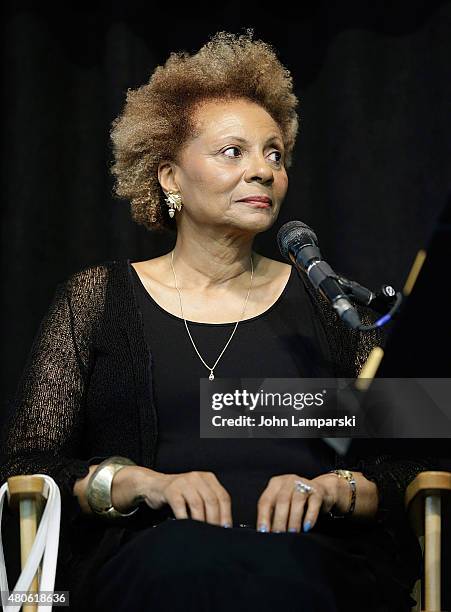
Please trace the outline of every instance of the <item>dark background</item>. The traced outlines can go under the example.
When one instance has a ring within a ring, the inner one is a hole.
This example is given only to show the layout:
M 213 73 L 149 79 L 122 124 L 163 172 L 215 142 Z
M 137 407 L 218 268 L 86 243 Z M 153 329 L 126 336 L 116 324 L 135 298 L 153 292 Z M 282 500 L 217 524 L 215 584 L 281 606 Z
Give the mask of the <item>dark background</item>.
M 112 158 L 109 137 L 110 124 L 124 104 L 126 90 L 144 84 L 172 50 L 196 51 L 219 29 L 240 33 L 246 27 L 255 27 L 255 36 L 272 43 L 293 76 L 301 123 L 287 196 L 278 220 L 270 231 L 257 237 L 256 249 L 267 256 L 280 259 L 275 238 L 278 227 L 288 220 L 300 219 L 316 230 L 323 253 L 336 270 L 373 288 L 387 281 L 401 288 L 417 250 L 426 241 L 437 215 L 451 192 L 451 70 L 451 2 L 317 2 L 256 5 L 229 2 L 215 7 L 214 12 L 201 14 L 193 8 L 158 10 L 142 2 L 112 3 L 104 9 L 32 9 L 20 3 L 4 10 L 2 38 L 3 111 L 2 116 L 2 191 L 1 292 L 2 318 L 1 399 L 12 394 L 38 323 L 48 306 L 57 283 L 84 266 L 115 258 L 147 259 L 171 250 L 174 238 L 154 235 L 131 220 L 128 203 L 114 198 L 109 170 Z
M 247 27 L 255 28 L 255 37 L 272 43 L 293 76 L 301 123 L 287 197 L 274 229 L 257 238 L 256 251 L 280 260 L 275 238 L 279 226 L 291 219 L 303 220 L 317 232 L 323 254 L 336 270 L 372 288 L 387 282 L 401 289 L 418 249 L 427 242 L 437 216 L 451 194 L 451 117 L 450 113 L 451 3 L 413 0 L 406 2 L 324 2 L 245 4 L 239 2 L 215 3 L 213 11 L 200 13 L 194 5 L 158 7 L 149 3 L 127 2 L 87 8 L 80 4 L 49 8 L 23 3 L 4 5 L 2 17 L 2 147 L 1 334 L 1 407 L 4 415 L 39 323 L 48 306 L 57 283 L 83 267 L 112 258 L 150 259 L 172 249 L 173 237 L 153 234 L 131 221 L 128 203 L 112 198 L 111 159 L 109 126 L 124 104 L 126 90 L 143 84 L 173 50 L 197 51 L 218 29 L 240 33 Z

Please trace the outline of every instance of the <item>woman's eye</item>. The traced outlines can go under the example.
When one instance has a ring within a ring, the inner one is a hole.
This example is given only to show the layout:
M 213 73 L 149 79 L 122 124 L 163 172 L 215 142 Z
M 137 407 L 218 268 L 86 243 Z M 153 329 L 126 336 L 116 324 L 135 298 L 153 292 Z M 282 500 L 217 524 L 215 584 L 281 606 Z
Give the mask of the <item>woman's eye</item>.
M 282 155 L 280 151 L 274 151 L 270 154 L 272 155 L 275 154 L 279 155 L 279 158 L 274 160 L 276 163 L 280 163 L 282 160 Z
M 236 156 L 227 154 L 226 153 L 228 151 L 234 150 L 240 152 L 240 148 L 236 146 L 232 146 L 222 151 L 225 155 L 226 154 L 226 157 L 229 157 L 236 160 Z M 271 155 L 277 154 L 279 157 L 276 159 L 271 160 L 277 163 L 281 163 L 282 159 L 282 153 L 279 151 L 274 151 L 269 154 Z
M 227 151 L 231 150 L 235 150 L 239 151 L 240 150 L 239 147 L 235 146 L 230 146 L 232 147 L 229 147 L 223 151 L 224 155 L 226 152 Z M 232 155 L 227 155 L 225 156 L 234 158 L 234 156 Z

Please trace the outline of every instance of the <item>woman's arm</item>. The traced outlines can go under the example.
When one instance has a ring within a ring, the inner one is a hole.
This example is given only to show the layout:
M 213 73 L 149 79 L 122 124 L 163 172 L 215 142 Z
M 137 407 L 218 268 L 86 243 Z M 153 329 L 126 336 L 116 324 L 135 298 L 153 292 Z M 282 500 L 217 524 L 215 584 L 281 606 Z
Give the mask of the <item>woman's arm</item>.
M 285 474 L 274 476 L 270 479 L 257 504 L 257 528 L 261 531 L 309 531 L 317 523 L 320 513 L 337 512 L 344 514 L 351 508 L 352 490 L 349 482 L 335 473 L 327 472 L 310 480 L 299 474 Z M 378 506 L 378 489 L 374 482 L 369 481 L 362 473 L 353 471 L 353 475 L 356 482 L 356 497 L 354 510 L 347 520 L 366 519 L 371 519 L 376 515 Z M 311 487 L 310 493 L 298 491 L 296 485 L 298 480 Z
M 378 487 L 375 483 L 369 480 L 360 472 L 352 471 L 356 484 L 356 492 L 355 507 L 351 517 L 362 518 L 374 518 L 377 514 L 379 499 Z M 340 477 L 336 474 L 332 473 L 325 473 L 312 480 L 312 482 L 319 481 L 325 484 L 329 481 L 332 487 L 336 487 L 336 501 L 333 507 L 340 513 L 343 514 L 347 512 L 350 506 L 352 494 L 350 485 L 345 478 Z
M 316 523 L 320 513 L 337 512 L 344 515 L 350 509 L 352 494 L 352 490 L 349 482 L 335 473 L 327 472 L 310 480 L 299 474 L 285 474 L 272 477 L 258 501 L 257 529 L 274 531 L 299 530 L 309 531 Z M 351 466 L 347 466 L 352 473 L 356 484 L 355 507 L 353 513 L 347 516 L 346 520 L 370 519 L 377 522 L 400 523 L 406 524 L 404 505 L 405 490 L 411 480 L 420 472 L 426 469 L 436 469 L 435 464 L 423 459 L 411 460 L 380 455 L 358 463 L 365 466 L 361 471 Z M 312 492 L 308 494 L 295 492 L 295 484 L 298 479 L 312 487 Z
M 348 456 L 340 459 L 338 467 L 361 473 L 366 479 L 375 483 L 378 489 L 379 499 L 377 513 L 374 518 L 379 522 L 405 522 L 405 510 L 404 501 L 406 489 L 410 483 L 420 472 L 424 471 L 440 469 L 440 457 L 447 457 L 449 442 L 439 439 L 429 440 L 403 438 L 405 439 L 357 439 L 353 440 Z
M 360 468 L 367 479 L 377 486 L 379 497 L 377 512 L 374 518 L 379 522 L 394 522 L 405 521 L 405 510 L 404 501 L 406 488 L 418 474 L 423 471 L 438 469 L 434 458 L 430 457 L 421 458 L 419 457 L 398 459 L 394 457 L 381 457 L 380 460 L 360 461 Z
M 360 494 L 356 499 L 356 503 L 354 512 L 354 516 L 361 517 L 374 518 L 377 513 L 379 501 L 379 494 L 377 485 L 373 482 L 369 480 L 360 472 L 353 472 L 354 477 Z
M 150 469 L 139 466 L 125 466 L 116 473 L 113 478 L 111 488 L 111 501 L 114 508 L 120 512 L 125 513 L 130 512 L 144 498 L 141 494 L 141 484 L 143 479 L 146 478 L 148 483 L 152 482 L 152 476 L 162 475 Z M 94 464 L 89 467 L 89 472 L 85 477 L 78 479 L 75 483 L 73 490 L 73 494 L 77 499 L 81 509 L 84 514 L 93 514 L 86 497 L 87 486 L 91 476 L 99 464 Z
M 84 400 L 92 354 L 92 332 L 95 314 L 101 310 L 101 304 L 97 304 L 97 297 L 101 292 L 96 292 L 96 288 L 102 280 L 102 266 L 96 266 L 74 274 L 66 281 L 57 285 L 53 299 L 39 326 L 13 399 L 8 420 L 1 434 L 0 445 L 0 483 L 15 475 L 43 473 L 52 477 L 60 488 L 63 509 L 62 516 L 73 519 L 81 512 L 77 499 L 73 495 L 74 482 L 88 474 L 90 462 L 78 458 L 83 430 L 84 412 Z

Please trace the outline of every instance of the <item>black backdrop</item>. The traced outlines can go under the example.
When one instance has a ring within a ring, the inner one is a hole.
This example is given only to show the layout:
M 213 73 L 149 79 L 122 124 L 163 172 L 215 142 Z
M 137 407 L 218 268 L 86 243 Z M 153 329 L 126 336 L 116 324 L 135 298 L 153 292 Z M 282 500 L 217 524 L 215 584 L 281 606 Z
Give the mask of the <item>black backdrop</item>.
M 278 220 L 273 229 L 257 238 L 256 249 L 272 258 L 280 258 L 274 238 L 279 226 L 289 219 L 300 219 L 315 229 L 323 252 L 335 269 L 372 287 L 387 281 L 401 287 L 418 248 L 426 239 L 450 191 L 451 133 L 450 99 L 451 2 L 320 2 L 256 5 L 227 2 L 210 14 L 197 12 L 193 5 L 176 11 L 134 2 L 112 3 L 106 8 L 44 9 L 18 3 L 3 10 L 2 55 L 3 106 L 2 123 L 2 224 L 1 265 L 2 343 L 1 394 L 3 400 L 13 392 L 40 319 L 47 308 L 57 282 L 86 265 L 121 257 L 146 259 L 170 250 L 174 238 L 154 235 L 131 221 L 128 203 L 111 197 L 109 126 L 123 104 L 126 90 L 146 82 L 157 65 L 163 63 L 171 50 L 195 51 L 220 28 L 238 33 L 245 27 L 254 27 L 256 36 L 274 44 L 283 63 L 291 70 L 300 104 L 301 125 L 288 193 Z
M 57 283 L 81 267 L 114 258 L 148 259 L 171 249 L 174 238 L 154 235 L 131 221 L 128 204 L 111 196 L 109 126 L 124 102 L 126 90 L 146 82 L 157 65 L 163 63 L 171 50 L 196 51 L 218 29 L 239 33 L 246 27 L 254 27 L 256 36 L 274 44 L 283 63 L 291 70 L 300 104 L 301 127 L 287 197 L 274 229 L 257 238 L 256 249 L 270 257 L 281 259 L 274 240 L 278 227 L 289 219 L 300 219 L 315 229 L 324 255 L 337 270 L 371 287 L 388 281 L 401 289 L 416 252 L 429 236 L 435 220 L 451 191 L 451 120 L 450 113 L 451 3 L 413 0 L 406 2 L 322 2 L 249 4 L 235 1 L 215 4 L 214 11 L 201 13 L 191 4 L 178 9 L 130 1 L 86 9 L 81 6 L 51 8 L 18 2 L 2 8 L 2 184 L 1 301 L 2 309 L 1 406 L 4 414 L 8 398 L 14 391 L 39 322 L 47 308 Z

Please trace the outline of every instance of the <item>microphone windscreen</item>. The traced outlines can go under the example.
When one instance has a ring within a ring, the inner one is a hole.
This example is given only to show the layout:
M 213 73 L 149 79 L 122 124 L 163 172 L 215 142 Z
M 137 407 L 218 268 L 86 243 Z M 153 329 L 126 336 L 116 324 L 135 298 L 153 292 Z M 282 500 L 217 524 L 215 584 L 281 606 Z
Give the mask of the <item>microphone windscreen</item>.
M 304 244 L 314 243 L 318 247 L 318 240 L 316 235 L 312 229 L 307 225 L 300 221 L 295 220 L 285 223 L 279 230 L 277 236 L 278 247 L 283 257 L 289 259 L 289 254 L 290 246 L 297 245 L 301 246 Z

